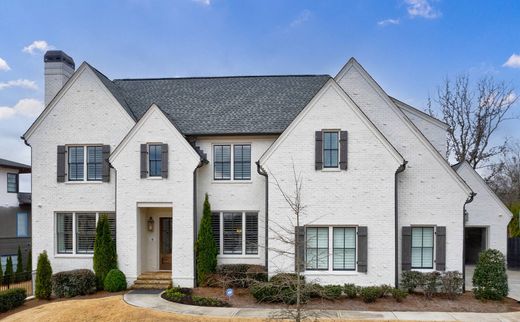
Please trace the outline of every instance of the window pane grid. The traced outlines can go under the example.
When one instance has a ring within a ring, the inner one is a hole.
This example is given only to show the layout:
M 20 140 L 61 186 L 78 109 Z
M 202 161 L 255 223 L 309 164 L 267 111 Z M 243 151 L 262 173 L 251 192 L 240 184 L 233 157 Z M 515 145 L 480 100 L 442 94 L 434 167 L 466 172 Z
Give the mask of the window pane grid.
M 72 225 L 73 225 L 72 213 L 57 213 L 57 252 L 61 254 L 65 253 L 66 254 L 71 254 L 73 251 L 73 247 L 72 243 L 73 239 Z
M 84 178 L 84 146 L 76 147 L 72 146 L 68 148 L 68 160 L 69 164 L 68 175 L 68 181 L 82 181 Z
M 434 231 L 433 227 L 413 227 L 412 230 L 412 268 L 427 269 L 433 269 L 433 243 Z
M 250 255 L 253 254 L 258 254 L 258 213 L 245 213 L 246 218 L 245 222 L 246 226 L 245 229 L 246 229 L 245 233 L 246 247 L 246 254 Z
M 234 145 L 234 180 L 251 180 L 251 147 L 248 143 L 247 145 Z
M 214 180 L 231 180 L 231 145 L 214 145 Z
M 334 168 L 338 167 L 338 153 L 339 149 L 338 132 L 324 132 L 323 135 L 324 144 L 323 147 L 323 159 L 325 168 Z
M 152 176 L 161 176 L 162 174 L 162 146 L 160 145 L 149 145 L 149 175 Z
M 76 252 L 81 254 L 88 253 L 93 253 L 94 249 L 94 244 L 96 232 L 96 213 L 78 213 L 76 216 Z
M 308 227 L 306 230 L 306 234 L 307 238 L 306 243 L 306 270 L 327 270 L 329 265 L 328 264 L 328 249 L 329 227 Z
M 103 163 L 102 154 L 102 146 L 87 146 L 87 181 L 97 181 L 102 180 L 102 167 Z
M 223 254 L 242 254 L 242 213 L 223 213 Z
M 10 173 L 8 173 L 7 176 L 7 192 L 12 193 L 17 193 L 18 191 L 17 182 L 18 184 L 18 174 Z
M 356 228 L 351 228 L 333 227 L 333 270 L 355 270 L 356 260 Z

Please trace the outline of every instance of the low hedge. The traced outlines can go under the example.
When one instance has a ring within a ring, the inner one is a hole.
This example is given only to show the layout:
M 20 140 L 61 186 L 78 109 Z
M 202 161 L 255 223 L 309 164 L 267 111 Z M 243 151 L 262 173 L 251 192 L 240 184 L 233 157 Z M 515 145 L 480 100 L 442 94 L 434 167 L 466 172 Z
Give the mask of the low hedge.
M 3 291 L 0 291 L 0 312 L 5 312 L 12 309 L 22 305 L 26 297 L 27 297 L 26 290 L 21 288 L 15 288 Z
M 380 287 L 374 286 L 370 286 L 368 287 L 361 287 L 359 290 L 359 295 L 363 301 L 363 302 L 368 303 L 372 303 L 376 301 L 377 299 L 381 297 L 381 295 L 382 291 Z
M 200 296 L 192 295 L 192 290 L 190 289 L 174 287 L 168 289 L 162 294 L 162 298 L 163 298 L 169 301 L 184 304 L 201 306 L 216 307 L 230 307 L 229 303 L 224 301 L 217 298 L 206 297 Z
M 94 293 L 96 290 L 96 276 L 91 270 L 85 269 L 78 269 L 76 270 L 64 271 L 57 273 L 52 276 L 52 286 L 54 293 L 57 297 L 73 297 L 79 295 L 85 295 Z
M 123 272 L 122 272 L 118 269 L 111 269 L 105 278 L 104 283 L 104 290 L 108 291 L 109 292 L 117 292 L 121 291 L 126 290 L 127 287 L 126 278 Z
M 267 275 L 266 270 L 264 266 L 257 265 L 243 264 L 228 264 L 217 266 L 216 275 L 218 276 L 208 276 L 208 279 L 219 279 L 226 284 L 225 287 L 233 287 L 246 288 L 250 286 L 253 282 L 258 281 L 263 282 L 267 281 Z M 211 283 L 211 281 L 206 281 L 207 285 Z
M 253 296 L 258 302 L 277 303 L 282 303 L 291 305 L 297 303 L 297 279 L 296 274 L 286 273 L 278 274 L 272 277 L 269 282 L 256 282 L 250 287 L 250 291 Z M 301 290 L 300 303 L 306 303 L 311 296 L 315 296 L 319 293 L 323 297 L 324 288 L 316 285 L 317 284 L 305 284 L 305 280 L 304 276 L 300 276 L 302 283 L 300 284 Z

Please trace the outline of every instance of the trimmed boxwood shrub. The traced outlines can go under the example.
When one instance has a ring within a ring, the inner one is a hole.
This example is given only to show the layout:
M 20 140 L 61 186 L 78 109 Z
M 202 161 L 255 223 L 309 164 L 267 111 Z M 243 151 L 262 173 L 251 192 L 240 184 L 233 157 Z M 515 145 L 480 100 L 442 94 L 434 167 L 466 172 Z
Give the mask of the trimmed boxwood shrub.
M 125 290 L 127 289 L 126 277 L 123 272 L 122 272 L 118 269 L 112 269 L 107 275 L 104 281 L 104 290 L 105 290 L 109 292 L 117 292 Z
M 192 290 L 190 289 L 174 287 L 168 289 L 162 294 L 162 298 L 173 302 L 191 305 L 203 306 L 216 307 L 227 307 L 231 305 L 225 301 L 221 300 L 217 298 L 204 297 L 200 296 L 192 295 Z
M 26 290 L 21 288 L 14 288 L 4 291 L 0 291 L 0 312 L 4 312 L 22 305 L 26 297 L 27 297 Z
M 282 303 L 291 305 L 297 303 L 297 291 L 296 274 L 283 273 L 273 276 L 269 282 L 256 282 L 250 287 L 250 291 L 253 296 L 258 302 L 277 303 Z M 300 303 L 306 303 L 314 292 L 315 295 L 317 290 L 315 284 L 305 284 L 303 276 L 302 277 Z
M 392 296 L 395 300 L 397 302 L 401 302 L 408 296 L 408 292 L 405 290 L 397 288 L 395 288 L 390 291 L 390 292 Z
M 489 249 L 480 253 L 478 262 L 472 280 L 474 288 L 473 290 L 476 298 L 480 299 L 497 300 L 503 299 L 508 293 L 508 286 L 505 262 L 505 257 L 500 251 L 493 249 Z
M 343 287 L 343 291 L 348 298 L 353 299 L 357 297 L 359 289 L 355 284 L 345 284 Z
M 57 297 L 73 297 L 79 295 L 85 295 L 94 293 L 96 290 L 96 276 L 91 270 L 85 269 L 78 269 L 76 270 L 64 271 L 56 273 L 52 277 L 52 285 L 54 293 Z
M 51 280 L 52 276 L 52 269 L 46 251 L 44 251 L 38 255 L 37 269 L 35 283 L 35 297 L 39 299 L 50 299 L 52 292 L 52 284 Z
M 323 290 L 322 297 L 326 299 L 333 300 L 339 299 L 340 298 L 342 294 L 343 288 L 341 285 L 324 285 Z
M 421 287 L 422 287 L 424 294 L 427 299 L 431 299 L 437 292 L 440 284 L 440 278 L 441 274 L 437 271 L 433 271 L 433 272 L 424 273 L 423 276 L 422 280 L 423 282 Z
M 463 277 L 461 273 L 457 271 L 448 271 L 443 274 L 441 278 L 441 284 L 442 292 L 449 298 L 447 299 L 453 300 L 462 293 L 462 289 L 463 287 L 464 281 Z
M 401 275 L 401 281 L 400 286 L 404 289 L 411 293 L 415 291 L 417 287 L 421 287 L 423 283 L 423 275 L 421 272 L 415 271 L 403 271 Z
M 382 292 L 380 287 L 374 286 L 371 286 L 367 287 L 361 287 L 359 290 L 359 294 L 364 303 L 372 303 L 376 301 L 380 296 L 381 292 Z

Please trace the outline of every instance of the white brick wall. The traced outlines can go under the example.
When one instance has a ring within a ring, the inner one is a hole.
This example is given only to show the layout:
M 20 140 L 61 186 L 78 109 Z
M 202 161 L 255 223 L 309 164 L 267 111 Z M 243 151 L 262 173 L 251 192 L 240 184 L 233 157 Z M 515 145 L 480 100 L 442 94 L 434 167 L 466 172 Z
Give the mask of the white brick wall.
M 288 217 L 293 216 L 275 184 L 274 177 L 278 180 L 286 192 L 293 193 L 293 164 L 303 180 L 302 200 L 306 207 L 301 225 L 329 225 L 368 226 L 368 273 L 332 271 L 327 272 L 307 271 L 308 279 L 315 279 L 324 284 L 337 283 L 354 283 L 361 285 L 394 283 L 394 175 L 399 163 L 361 119 L 359 114 L 354 112 L 355 107 L 344 100 L 338 93 L 342 89 L 327 85 L 318 99 L 263 165 L 270 173 L 270 189 L 269 198 L 270 212 L 269 216 L 272 228 L 280 232 L 277 224 L 294 231 Z M 348 131 L 348 171 L 316 171 L 314 162 L 315 158 L 315 132 L 324 129 L 339 129 Z M 280 256 L 273 249 L 285 249 L 293 252 L 293 246 L 285 244 L 274 238 L 276 233 L 270 232 L 269 274 L 273 274 L 279 271 L 294 271 L 294 261 L 292 256 Z
M 396 107 L 392 108 L 384 98 L 386 94 L 376 91 L 367 78 L 362 75 L 363 71 L 354 65 L 337 81 L 376 125 L 381 131 L 395 146 L 408 162 L 406 169 L 403 173 L 399 174 L 399 226 L 420 225 L 433 225 L 446 226 L 447 233 L 446 242 L 446 270 L 462 270 L 463 207 L 468 195 L 459 183 L 448 173 L 446 169 L 418 137 L 399 115 Z M 401 251 L 399 251 L 399 264 L 400 260 Z
M 133 121 L 106 90 L 91 70 L 84 65 L 78 69 L 77 77 L 68 90 L 56 103 L 28 139 L 32 149 L 32 221 L 33 269 L 36 268 L 38 254 L 43 251 L 47 251 L 54 272 L 78 268 L 92 268 L 92 256 L 56 255 L 55 250 L 55 211 L 115 211 L 114 199 L 115 179 L 113 172 L 109 183 L 88 182 L 72 183 L 57 183 L 56 176 L 57 146 L 68 144 L 110 144 L 112 151 L 133 125 Z
M 461 176 L 472 188 L 476 195 L 471 203 L 466 206 L 468 214 L 468 220 L 465 227 L 486 227 L 488 232 L 487 247 L 500 250 L 505 255 L 507 255 L 507 226 L 511 218 L 511 213 L 501 202 L 496 195 L 485 186 L 485 182 L 480 178 L 478 173 L 471 168 L 467 163 L 464 163 L 456 170 Z

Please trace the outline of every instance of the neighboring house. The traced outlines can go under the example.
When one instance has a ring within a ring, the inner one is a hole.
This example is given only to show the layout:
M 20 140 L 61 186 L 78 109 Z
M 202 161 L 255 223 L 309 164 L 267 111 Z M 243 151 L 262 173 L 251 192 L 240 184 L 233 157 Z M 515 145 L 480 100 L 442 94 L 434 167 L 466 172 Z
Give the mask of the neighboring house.
M 476 195 L 472 202 L 466 206 L 466 210 L 467 214 L 465 227 L 465 239 L 466 251 L 465 258 L 466 264 L 476 264 L 478 260 L 478 256 L 481 251 L 489 248 L 496 249 L 507 255 L 507 234 L 504 233 L 512 217 L 512 213 L 489 187 L 482 178 L 471 166 L 468 162 L 461 162 L 452 166 L 457 172 L 472 188 Z
M 266 265 L 270 275 L 300 266 L 307 277 L 324 283 L 395 284 L 402 270 L 463 270 L 464 206 L 472 200 L 473 190 L 445 160 L 446 124 L 388 95 L 353 58 L 336 75 L 305 75 L 129 79 L 111 80 L 85 62 L 76 71 L 73 59 L 59 50 L 45 53 L 45 110 L 22 137 L 32 149 L 33 167 L 32 193 L 36 206 L 33 213 L 34 256 L 46 249 L 54 271 L 91 267 L 96 220 L 103 214 L 109 214 L 117 248 L 119 265 L 130 283 L 145 271 L 170 270 L 174 284 L 190 287 L 195 284 L 194 246 L 205 193 L 209 195 L 213 213 L 213 229 L 219 252 L 218 263 L 243 263 Z M 293 168 L 303 177 L 302 200 L 307 207 L 298 228 L 289 218 L 292 212 L 274 183 L 278 182 L 288 194 L 293 190 Z M 273 230 L 294 232 L 306 240 L 302 247 L 287 246 L 276 239 Z M 295 263 L 294 256 L 280 256 L 275 249 L 301 253 L 302 262 Z M 484 225 L 491 227 L 500 224 L 488 213 Z M 488 238 L 506 239 L 504 228 Z
M 0 184 L 1 188 L 0 193 L 0 257 L 3 270 L 5 271 L 7 259 L 10 256 L 13 262 L 13 268 L 15 269 L 18 262 L 18 247 L 20 247 L 25 268 L 28 253 L 31 249 L 31 194 L 19 192 L 19 174 L 31 173 L 31 167 L 27 165 L 3 159 L 0 159 Z

